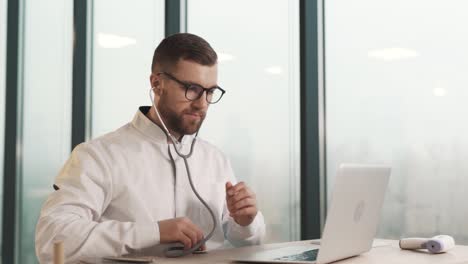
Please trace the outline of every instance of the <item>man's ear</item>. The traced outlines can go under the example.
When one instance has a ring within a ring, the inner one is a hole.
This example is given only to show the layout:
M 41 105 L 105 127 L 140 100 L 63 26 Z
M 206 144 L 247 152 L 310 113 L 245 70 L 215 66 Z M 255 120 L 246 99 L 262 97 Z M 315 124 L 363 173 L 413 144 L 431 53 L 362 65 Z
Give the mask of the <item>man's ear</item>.
M 151 85 L 153 89 L 156 94 L 161 95 L 161 90 L 159 78 L 158 78 L 153 74 L 151 74 L 150 79 Z
M 162 91 L 161 87 L 159 83 L 159 81 L 155 81 L 153 84 L 154 92 L 159 95 L 161 95 Z

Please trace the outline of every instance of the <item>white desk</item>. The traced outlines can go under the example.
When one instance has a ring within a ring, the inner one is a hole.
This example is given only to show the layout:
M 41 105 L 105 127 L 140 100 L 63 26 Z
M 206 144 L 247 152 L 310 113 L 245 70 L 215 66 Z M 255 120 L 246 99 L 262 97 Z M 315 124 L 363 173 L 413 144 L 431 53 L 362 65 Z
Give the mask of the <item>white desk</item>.
M 342 264 L 383 264 L 387 263 L 396 264 L 429 264 L 433 263 L 442 264 L 448 263 L 453 264 L 468 264 L 468 246 L 458 246 L 446 253 L 442 254 L 430 254 L 424 251 L 416 251 L 402 250 L 399 248 L 397 240 L 376 240 L 372 250 L 359 256 L 340 261 L 333 263 Z M 187 256 L 180 258 L 157 258 L 153 263 L 161 264 L 170 263 L 236 263 L 231 261 L 235 256 L 258 250 L 273 249 L 286 246 L 310 244 L 311 246 L 320 247 L 310 241 L 298 241 L 292 242 L 272 244 L 267 244 L 259 246 L 254 246 L 230 249 L 218 250 L 211 251 L 205 254 L 193 255 Z

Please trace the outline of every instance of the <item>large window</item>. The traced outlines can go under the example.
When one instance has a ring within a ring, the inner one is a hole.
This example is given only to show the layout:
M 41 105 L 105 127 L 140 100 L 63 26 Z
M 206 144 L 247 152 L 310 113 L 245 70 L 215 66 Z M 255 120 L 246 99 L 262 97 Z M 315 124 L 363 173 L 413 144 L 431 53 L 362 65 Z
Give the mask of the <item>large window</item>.
M 468 231 L 466 193 L 468 166 L 465 159 L 468 155 L 468 128 L 466 124 L 468 89 L 468 76 L 465 72 L 468 68 L 468 18 L 466 14 L 468 2 L 463 0 L 442 1 L 438 0 L 388 1 L 357 0 L 353 1 L 326 1 L 325 11 L 326 41 L 326 80 L 327 156 L 328 187 L 332 186 L 338 164 L 345 162 L 385 163 L 391 165 L 393 169 L 384 207 L 379 236 L 389 238 L 398 238 L 404 236 L 416 236 L 429 237 L 439 233 L 453 235 L 458 243 L 468 243 Z
M 219 103 L 210 107 L 207 118 L 200 132 L 200 136 L 220 147 L 229 157 L 238 180 L 246 181 L 256 192 L 260 210 L 264 213 L 268 231 L 267 242 L 294 240 L 299 239 L 300 192 L 299 183 L 300 179 L 299 104 L 299 1 L 279 0 L 236 1 L 228 0 L 188 0 L 187 30 L 206 39 L 219 54 L 219 83 L 227 92 Z
M 94 4 L 93 25 L 92 92 L 92 123 L 91 136 L 96 137 L 114 130 L 131 121 L 139 106 L 152 104 L 149 98 L 149 77 L 151 73 L 151 63 L 154 50 L 159 43 L 164 37 L 164 0 L 96 0 Z
M 3 200 L 3 174 L 4 170 L 3 166 L 4 160 L 4 140 L 5 110 L 5 101 L 6 63 L 6 35 L 7 13 L 7 9 L 6 0 L 0 0 L 0 200 L 4 201 Z M 0 203 L 0 226 L 2 226 L 3 207 L 3 203 Z M 0 237 L 2 237 L 2 231 L 0 228 Z M 3 241 L 0 240 L 0 249 Z M 1 256 L 1 250 L 0 252 L 0 258 Z
M 18 182 L 21 187 L 19 206 L 21 224 L 19 233 L 20 245 L 19 263 L 37 263 L 34 242 L 35 228 L 41 207 L 48 195 L 53 191 L 52 184 L 55 177 L 69 155 L 71 143 L 71 91 L 73 32 L 73 1 L 44 0 L 42 1 L 23 1 L 24 9 L 23 19 L 24 27 L 23 38 L 22 63 L 23 67 L 20 71 L 22 76 L 22 106 L 22 127 L 19 131 L 22 144 L 22 155 L 20 172 L 22 180 Z

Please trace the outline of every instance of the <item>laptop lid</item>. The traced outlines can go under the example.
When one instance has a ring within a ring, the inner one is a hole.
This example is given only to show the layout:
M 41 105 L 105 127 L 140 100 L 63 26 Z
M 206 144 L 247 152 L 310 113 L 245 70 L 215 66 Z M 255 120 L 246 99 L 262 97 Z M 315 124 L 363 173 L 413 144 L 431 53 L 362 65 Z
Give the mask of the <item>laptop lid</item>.
M 312 245 L 290 246 L 267 250 L 248 250 L 240 256 L 236 256 L 233 260 L 237 262 L 260 263 L 314 263 L 323 264 L 355 256 L 370 250 L 375 236 L 380 217 L 383 202 L 391 171 L 389 167 L 378 165 L 348 164 L 341 164 L 339 168 L 335 181 L 329 209 L 316 261 L 308 257 L 318 246 Z M 307 258 L 303 259 L 304 254 Z
M 390 167 L 378 165 L 350 164 L 342 164 L 339 168 L 335 181 L 330 205 L 327 216 L 325 227 L 322 235 L 321 244 L 317 259 L 317 263 L 327 263 L 357 255 L 371 250 L 373 240 L 376 234 L 386 190 L 388 184 L 391 171 Z

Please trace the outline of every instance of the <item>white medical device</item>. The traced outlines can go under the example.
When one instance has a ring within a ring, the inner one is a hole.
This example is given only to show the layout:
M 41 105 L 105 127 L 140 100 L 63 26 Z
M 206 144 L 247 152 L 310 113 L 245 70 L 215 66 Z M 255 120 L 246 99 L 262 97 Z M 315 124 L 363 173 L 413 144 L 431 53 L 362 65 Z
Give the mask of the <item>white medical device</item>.
M 421 249 L 427 249 L 431 253 L 444 253 L 451 249 L 455 246 L 455 242 L 452 236 L 445 235 L 440 235 L 430 238 L 405 238 L 400 240 L 399 245 L 401 249 L 408 249 L 412 250 Z

